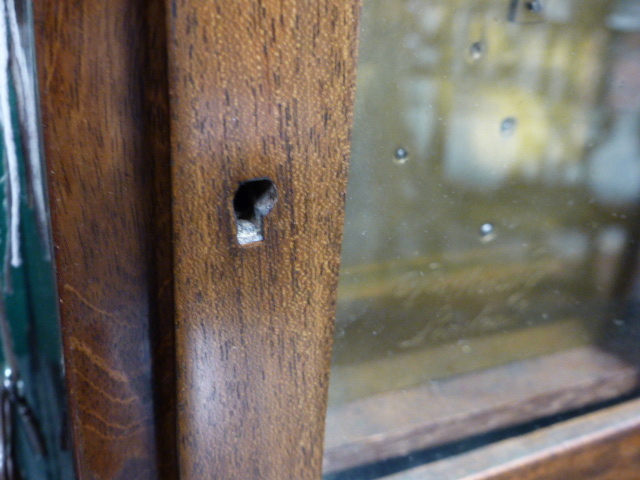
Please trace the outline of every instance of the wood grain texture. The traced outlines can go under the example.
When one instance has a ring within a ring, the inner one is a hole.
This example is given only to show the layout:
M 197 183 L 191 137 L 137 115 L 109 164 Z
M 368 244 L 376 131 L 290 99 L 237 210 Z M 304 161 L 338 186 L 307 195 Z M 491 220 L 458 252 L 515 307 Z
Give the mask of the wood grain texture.
M 180 473 L 183 480 L 208 478 L 235 479 L 318 479 L 321 473 L 322 442 L 342 226 L 353 99 L 358 0 L 264 0 L 212 1 L 174 0 L 168 3 L 175 255 L 177 363 Z M 232 198 L 240 182 L 266 176 L 276 183 L 279 199 L 266 221 L 264 242 L 245 246 L 237 244 Z
M 396 474 L 384 477 L 384 480 L 524 480 L 640 480 L 640 400 L 631 401 L 532 432 L 528 434 L 499 442 L 462 454 Z
M 615 431 L 609 431 L 606 435 L 588 436 L 579 443 L 568 448 L 559 448 L 540 458 L 532 458 L 522 464 L 499 474 L 486 474 L 481 480 L 509 480 L 513 479 L 526 480 L 581 480 L 585 479 L 596 480 L 640 480 L 640 422 L 626 428 Z
M 44 0 L 34 3 L 40 91 L 53 226 L 68 393 L 78 475 L 80 479 L 150 479 L 175 477 L 176 467 L 173 390 L 173 339 L 170 243 L 171 239 L 168 95 L 166 65 L 166 17 L 162 0 L 87 0 L 72 2 Z

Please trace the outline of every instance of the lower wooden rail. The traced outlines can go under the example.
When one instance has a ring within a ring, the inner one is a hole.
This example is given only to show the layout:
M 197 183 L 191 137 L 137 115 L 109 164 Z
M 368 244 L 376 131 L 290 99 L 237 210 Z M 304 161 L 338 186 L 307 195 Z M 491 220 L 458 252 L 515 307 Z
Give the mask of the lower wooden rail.
M 328 414 L 324 466 L 327 473 L 409 454 L 412 452 L 518 424 L 616 397 L 637 389 L 640 384 L 638 355 L 624 358 L 595 346 L 588 346 L 429 383 L 417 387 L 384 393 L 330 408 Z
M 635 480 L 640 479 L 640 399 L 629 402 L 533 432 L 526 435 L 494 444 L 477 450 L 405 472 L 385 477 L 384 480 L 553 480 L 561 479 L 574 480 Z

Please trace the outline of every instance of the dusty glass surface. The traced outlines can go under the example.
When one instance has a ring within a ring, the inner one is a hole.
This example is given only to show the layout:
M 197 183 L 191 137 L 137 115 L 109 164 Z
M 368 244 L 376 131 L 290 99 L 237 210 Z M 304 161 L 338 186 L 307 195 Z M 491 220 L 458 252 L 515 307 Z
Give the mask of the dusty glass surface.
M 593 343 L 623 326 L 615 306 L 635 288 L 633 281 L 640 191 L 640 1 L 552 0 L 530 2 L 509 0 L 363 0 L 354 128 L 329 404 L 333 407 L 377 394 Z

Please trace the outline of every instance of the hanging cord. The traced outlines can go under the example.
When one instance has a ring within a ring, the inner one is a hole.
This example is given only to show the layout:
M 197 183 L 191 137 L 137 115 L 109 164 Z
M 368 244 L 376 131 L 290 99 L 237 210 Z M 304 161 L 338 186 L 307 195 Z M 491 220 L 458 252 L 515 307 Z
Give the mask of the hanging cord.
M 7 199 L 8 203 L 7 209 L 8 225 L 8 243 L 10 266 L 19 267 L 22 262 L 20 251 L 20 182 L 18 157 L 12 119 L 9 95 L 9 74 L 10 66 L 7 24 L 7 9 L 6 0 L 0 0 L 0 119 L 2 123 L 3 142 L 5 153 L 5 166 L 7 174 L 6 182 L 9 195 Z
M 1 436 L 0 441 L 0 480 L 17 480 L 16 472 L 14 466 L 14 457 L 12 440 L 13 434 L 13 424 L 12 409 L 7 390 L 2 389 L 0 392 L 0 432 Z
M 45 446 L 39 424 L 25 396 L 9 322 L 6 313 L 4 294 L 11 290 L 11 267 L 17 268 L 22 264 L 20 236 L 21 191 L 17 135 L 13 127 L 10 97 L 10 72 L 13 65 L 13 76 L 19 113 L 20 131 L 23 140 L 28 174 L 29 193 L 35 208 L 39 232 L 46 240 L 46 214 L 36 119 L 34 81 L 28 69 L 27 58 L 22 44 L 14 0 L 0 0 L 0 120 L 2 127 L 2 140 L 4 156 L 7 230 L 6 262 L 4 266 L 4 288 L 0 293 L 0 340 L 1 350 L 6 363 L 3 382 L 0 391 L 0 480 L 19 480 L 20 476 L 14 460 L 13 441 L 13 419 L 19 419 L 26 437 L 33 453 L 39 456 L 45 455 Z M 12 43 L 10 52 L 9 35 Z
M 19 368 L 5 306 L 4 296 L 0 294 L 0 345 L 6 364 L 3 383 L 0 389 L 0 430 L 2 434 L 0 441 L 0 480 L 19 480 L 18 471 L 14 466 L 13 451 L 13 418 L 19 418 L 32 452 L 39 457 L 47 454 L 39 423 L 23 392 L 23 383 L 20 377 Z
M 39 138 L 36 89 L 34 75 L 29 68 L 27 51 L 24 47 L 16 9 L 15 0 L 6 0 L 11 40 L 11 49 L 10 62 L 17 94 L 17 101 L 20 114 L 19 119 L 22 142 L 24 146 L 26 163 L 27 190 L 34 209 L 38 232 L 46 258 L 50 260 L 50 251 L 44 181 L 41 159 L 41 151 Z
M 28 194 L 33 203 L 38 231 L 46 258 L 50 259 L 50 249 L 44 185 L 36 108 L 36 92 L 34 76 L 28 66 L 27 51 L 24 47 L 16 11 L 15 0 L 0 0 L 0 86 L 0 119 L 2 123 L 2 133 L 5 152 L 5 165 L 7 188 L 7 209 L 8 231 L 7 246 L 9 254 L 8 259 L 11 267 L 19 267 L 22 262 L 20 246 L 20 204 L 21 190 L 17 144 L 12 119 L 9 94 L 10 90 L 10 72 L 15 86 L 19 115 L 20 132 L 24 147 L 26 162 Z

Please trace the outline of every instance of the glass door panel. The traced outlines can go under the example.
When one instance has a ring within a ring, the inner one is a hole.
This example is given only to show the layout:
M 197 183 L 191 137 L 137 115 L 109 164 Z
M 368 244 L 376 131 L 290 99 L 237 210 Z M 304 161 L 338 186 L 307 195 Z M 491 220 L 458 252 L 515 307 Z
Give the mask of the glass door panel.
M 640 210 L 640 1 L 363 0 L 354 130 L 330 389 L 325 466 L 327 473 L 396 456 L 623 395 L 636 388 L 637 361 L 628 347 L 636 331 L 635 304 L 639 296 L 636 273 Z M 433 429 L 479 413 L 486 413 L 463 428 Z M 579 384 L 599 378 L 608 386 L 577 395 Z M 530 399 L 543 397 L 558 403 L 523 407 Z M 615 383 L 605 372 L 624 372 L 626 381 Z M 495 412 L 507 405 L 513 412 L 498 422 Z

